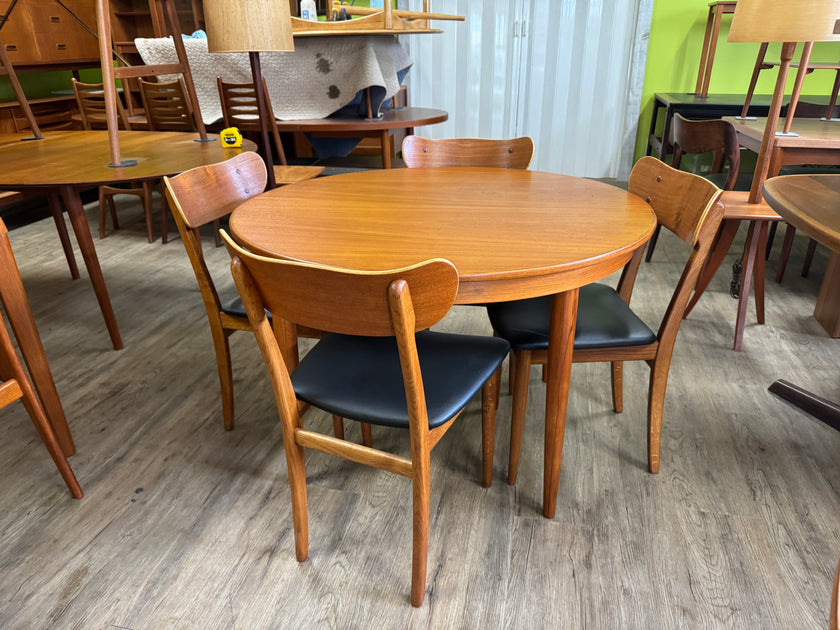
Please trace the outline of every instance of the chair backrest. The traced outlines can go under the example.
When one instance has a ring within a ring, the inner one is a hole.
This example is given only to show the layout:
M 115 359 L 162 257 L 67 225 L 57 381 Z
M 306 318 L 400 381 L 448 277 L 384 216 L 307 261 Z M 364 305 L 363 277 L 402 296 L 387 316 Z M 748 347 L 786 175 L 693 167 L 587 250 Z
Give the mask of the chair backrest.
M 58 103 L 53 106 L 42 106 L 36 111 L 32 111 L 40 131 L 55 131 L 73 128 L 72 110 L 63 103 Z M 17 133 L 32 129 L 28 119 L 23 112 L 16 110 L 13 116 L 13 123 Z
M 199 228 L 204 225 L 230 213 L 240 203 L 264 191 L 268 179 L 264 162 L 255 152 L 245 152 L 224 162 L 192 169 L 171 178 L 163 178 L 170 207 L 199 285 L 208 315 L 217 317 L 222 305 L 204 258 Z
M 186 89 L 182 78 L 178 77 L 175 81 L 162 83 L 147 81 L 143 79 L 139 80 L 144 107 L 150 131 L 170 131 L 193 132 L 197 130 L 192 108 L 186 93 Z
M 236 245 L 230 237 L 223 233 L 233 260 L 231 268 L 240 267 L 239 275 L 244 278 L 242 269 L 247 269 L 247 276 L 253 280 L 263 309 L 284 320 L 323 331 L 352 335 L 375 336 L 392 336 L 397 334 L 394 320 L 399 309 L 395 303 L 395 294 L 408 286 L 412 323 L 406 333 L 427 329 L 442 319 L 450 310 L 458 289 L 458 275 L 453 265 L 445 259 L 433 259 L 400 269 L 381 271 L 359 271 L 265 257 L 253 254 Z
M 107 128 L 107 120 L 104 88 L 102 83 L 91 84 L 79 82 L 73 77 L 72 83 L 84 130 Z M 122 129 L 129 129 L 129 122 L 123 106 L 118 97 L 116 101 L 118 124 Z
M 402 146 L 402 157 L 409 168 L 424 167 L 464 166 L 527 169 L 531 162 L 534 150 L 534 143 L 530 137 L 524 137 L 501 140 L 477 138 L 428 139 L 409 134 L 405 139 Z
M 652 157 L 648 156 L 638 161 L 632 170 L 629 182 L 629 191 L 647 201 L 656 214 L 658 222 L 693 248 L 684 268 L 658 332 L 660 347 L 669 353 L 673 346 L 685 308 L 703 265 L 708 256 L 724 213 L 724 208 L 720 200 L 722 191 L 711 182 L 697 175 L 677 170 Z M 620 280 L 619 293 L 628 301 L 641 257 L 642 247 Z M 624 286 L 629 282 L 630 290 Z
M 225 127 L 236 127 L 243 132 L 250 131 L 261 132 L 261 127 L 258 112 L 256 92 L 253 82 L 245 83 L 228 83 L 217 77 L 217 84 Z M 263 77 L 263 89 L 268 127 L 273 137 L 280 164 L 286 166 L 287 162 L 278 130 L 265 79 Z
M 699 154 L 714 150 L 715 154 L 712 169 L 712 173 L 721 173 L 724 157 L 729 161 L 729 172 L 724 186 L 724 190 L 733 190 L 739 174 L 740 164 L 740 149 L 737 134 L 732 124 L 721 119 L 705 120 L 689 120 L 679 114 L 675 114 L 672 123 L 674 138 L 674 153 L 672 163 L 673 168 L 679 168 L 683 154 Z

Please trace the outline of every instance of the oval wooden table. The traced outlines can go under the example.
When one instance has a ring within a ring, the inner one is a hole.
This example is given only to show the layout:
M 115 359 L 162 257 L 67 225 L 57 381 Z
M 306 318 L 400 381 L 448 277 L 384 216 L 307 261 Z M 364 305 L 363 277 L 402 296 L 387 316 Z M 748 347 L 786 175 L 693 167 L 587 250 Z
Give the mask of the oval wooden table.
M 456 303 L 470 305 L 553 294 L 547 377 L 543 513 L 550 518 L 555 515 L 579 287 L 600 279 L 621 268 L 650 237 L 656 224 L 653 212 L 645 201 L 623 190 L 595 181 L 555 174 L 516 170 L 473 168 L 436 168 L 366 171 L 312 180 L 267 192 L 245 202 L 233 212 L 229 227 L 238 241 L 256 253 L 349 268 L 371 270 L 397 268 L 435 257 L 447 258 L 458 268 L 460 283 Z
M 244 149 L 225 148 L 217 138 L 209 142 L 195 142 L 196 134 L 161 132 L 120 131 L 119 135 L 123 159 L 137 159 L 137 166 L 117 168 L 109 167 L 110 155 L 107 131 L 64 131 L 44 133 L 41 140 L 24 140 L 25 134 L 0 136 L 0 190 L 18 190 L 62 196 L 114 348 L 119 350 L 123 346 L 80 196 L 81 191 L 104 184 L 119 182 L 132 182 L 156 179 L 198 166 L 220 162 L 256 146 L 251 142 L 243 143 Z M 71 455 L 76 451 L 32 316 L 7 306 L 20 300 L 24 289 L 15 273 L 0 274 L 0 298 L 7 307 L 6 311 L 34 385 L 65 454 Z M 13 260 L 7 244 L 8 253 L 0 261 Z M 64 224 L 59 213 L 58 219 L 63 228 Z
M 765 200 L 786 221 L 809 236 L 829 248 L 832 252 L 813 314 L 820 324 L 835 338 L 840 327 L 840 175 L 788 175 L 769 179 L 765 182 L 763 192 Z M 770 390 L 832 426 L 840 431 L 840 405 L 816 395 L 784 380 L 779 380 L 770 385 Z

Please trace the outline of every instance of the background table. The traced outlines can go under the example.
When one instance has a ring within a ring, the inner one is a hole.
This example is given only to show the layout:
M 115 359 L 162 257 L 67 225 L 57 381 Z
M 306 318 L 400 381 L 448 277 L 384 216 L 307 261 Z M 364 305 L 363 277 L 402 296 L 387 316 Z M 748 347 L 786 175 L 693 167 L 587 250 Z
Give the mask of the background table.
M 784 219 L 830 249 L 832 253 L 820 292 L 814 314 L 823 327 L 836 329 L 840 320 L 840 175 L 791 175 L 768 179 L 764 185 L 764 198 Z M 803 408 L 840 431 L 840 406 L 783 381 L 778 381 L 771 386 L 771 390 Z
M 123 160 L 134 159 L 138 163 L 134 166 L 112 168 L 108 165 L 110 158 L 107 131 L 64 131 L 45 133 L 42 140 L 22 141 L 24 134 L 0 136 L 0 189 L 58 193 L 62 196 L 114 348 L 122 348 L 122 342 L 80 197 L 80 191 L 104 184 L 158 179 L 165 175 L 172 175 L 191 168 L 223 161 L 246 150 L 255 150 L 255 145 L 247 140 L 241 149 L 226 148 L 215 136 L 210 142 L 195 142 L 196 135 L 184 133 L 121 131 L 119 135 Z
M 553 517 L 556 506 L 579 287 L 602 278 L 621 268 L 650 237 L 657 222 L 647 203 L 624 190 L 594 181 L 555 174 L 515 170 L 474 168 L 436 168 L 366 171 L 313 180 L 270 191 L 244 202 L 231 216 L 230 227 L 237 240 L 252 251 L 265 255 L 365 270 L 398 268 L 436 257 L 448 258 L 458 270 L 460 282 L 456 303 L 471 304 L 553 295 L 546 399 L 544 516 Z M 289 334 L 283 343 L 287 352 L 294 340 Z

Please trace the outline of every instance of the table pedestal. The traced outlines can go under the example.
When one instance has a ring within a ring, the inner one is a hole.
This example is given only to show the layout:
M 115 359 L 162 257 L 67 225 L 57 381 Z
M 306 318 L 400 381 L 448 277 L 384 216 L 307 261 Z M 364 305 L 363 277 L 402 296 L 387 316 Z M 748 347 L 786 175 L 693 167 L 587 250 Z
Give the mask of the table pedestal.
M 821 325 L 831 337 L 836 338 L 840 337 L 840 254 L 832 252 L 828 264 L 819 294 L 814 312 L 814 316 Z

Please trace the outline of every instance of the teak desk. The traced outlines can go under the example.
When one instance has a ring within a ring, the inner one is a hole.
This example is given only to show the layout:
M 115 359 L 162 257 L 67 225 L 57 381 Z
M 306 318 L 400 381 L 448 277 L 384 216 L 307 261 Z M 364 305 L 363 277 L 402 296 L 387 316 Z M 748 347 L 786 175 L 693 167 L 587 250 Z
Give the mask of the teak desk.
M 0 190 L 36 191 L 58 193 L 62 196 L 114 348 L 119 350 L 123 345 L 80 197 L 80 191 L 104 184 L 158 179 L 163 176 L 176 174 L 191 168 L 223 161 L 245 150 L 255 150 L 255 145 L 247 140 L 241 149 L 226 148 L 216 137 L 208 142 L 195 142 L 196 134 L 165 132 L 120 131 L 119 136 L 123 160 L 138 160 L 135 166 L 114 168 L 109 166 L 110 157 L 107 131 L 63 131 L 46 133 L 43 140 L 22 141 L 26 134 L 0 136 Z
M 470 305 L 554 294 L 547 371 L 543 514 L 552 519 L 556 508 L 579 287 L 598 280 L 621 268 L 652 235 L 656 222 L 652 209 L 641 199 L 621 189 L 590 180 L 556 174 L 516 170 L 476 168 L 421 168 L 367 171 L 316 179 L 269 191 L 245 202 L 233 212 L 229 225 L 236 239 L 250 250 L 265 255 L 365 270 L 393 269 L 437 257 L 448 259 L 458 268 L 460 283 L 456 303 Z M 296 341 L 293 332 L 280 341 L 289 352 Z

